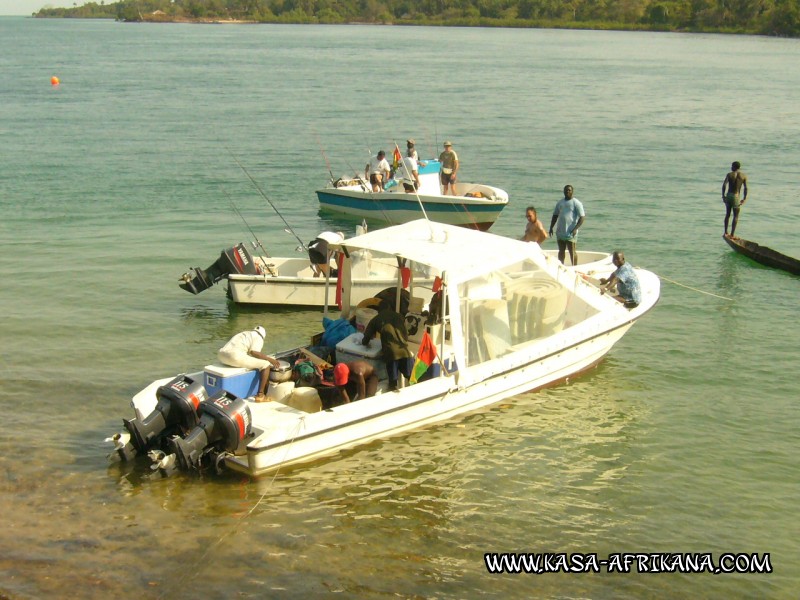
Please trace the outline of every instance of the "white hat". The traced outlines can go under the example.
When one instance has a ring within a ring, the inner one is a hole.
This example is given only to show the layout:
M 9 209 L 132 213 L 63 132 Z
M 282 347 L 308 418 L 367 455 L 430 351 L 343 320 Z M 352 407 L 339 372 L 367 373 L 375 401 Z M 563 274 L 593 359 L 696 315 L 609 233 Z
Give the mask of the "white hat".
M 253 330 L 257 333 L 265 340 L 266 334 L 265 328 L 261 326 L 256 326 Z

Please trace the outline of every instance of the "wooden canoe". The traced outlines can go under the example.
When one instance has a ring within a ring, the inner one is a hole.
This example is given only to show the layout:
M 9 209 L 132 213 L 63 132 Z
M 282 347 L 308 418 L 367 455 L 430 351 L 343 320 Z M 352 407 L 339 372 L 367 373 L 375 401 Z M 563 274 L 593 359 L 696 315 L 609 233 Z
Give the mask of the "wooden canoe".
M 758 244 L 754 242 L 738 238 L 734 239 L 730 237 L 723 236 L 723 238 L 728 244 L 732 248 L 737 252 L 763 265 L 784 270 L 796 275 L 800 275 L 800 260 L 785 255 L 772 249 Z

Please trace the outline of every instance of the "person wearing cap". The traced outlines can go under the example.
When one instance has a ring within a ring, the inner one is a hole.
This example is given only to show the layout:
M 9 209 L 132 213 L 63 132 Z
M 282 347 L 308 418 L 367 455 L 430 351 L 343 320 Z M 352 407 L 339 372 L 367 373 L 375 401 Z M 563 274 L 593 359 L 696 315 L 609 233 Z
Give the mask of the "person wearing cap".
M 391 170 L 388 162 L 385 158 L 385 153 L 382 149 L 376 156 L 370 159 L 365 168 L 365 176 L 370 182 L 373 192 L 377 192 L 382 191 L 385 184 L 389 178 Z
M 736 161 L 731 164 L 731 170 L 726 176 L 722 185 L 722 199 L 726 207 L 726 214 L 724 220 L 724 237 L 729 237 L 732 239 L 736 239 L 734 235 L 738 220 L 740 209 L 744 204 L 746 200 L 748 191 L 747 186 L 747 176 L 740 170 L 741 166 L 740 162 Z M 728 228 L 731 215 L 733 213 L 733 219 L 730 234 L 728 234 Z M 740 202 L 739 195 L 743 190 L 743 195 Z
M 407 151 L 406 156 L 412 158 L 418 162 L 419 160 L 418 153 L 415 147 L 415 141 L 412 139 L 407 139 Z
M 336 364 L 334 368 L 334 383 L 340 393 L 343 403 L 350 403 L 352 393 L 354 400 L 361 400 L 375 395 L 379 381 L 373 365 L 363 360 L 355 360 L 347 363 L 341 362 Z
M 260 380 L 258 393 L 255 397 L 255 402 L 263 402 L 268 401 L 264 393 L 269 379 L 270 367 L 279 367 L 279 362 L 273 357 L 262 353 L 266 332 L 263 326 L 258 326 L 253 329 L 241 332 L 233 336 L 218 352 L 218 360 L 225 365 L 260 370 Z
M 407 139 L 407 151 L 406 156 L 413 159 L 417 162 L 418 166 L 422 167 L 426 166 L 427 163 L 419 160 L 418 152 L 415 147 L 415 143 L 414 139 Z
M 336 244 L 341 243 L 344 239 L 344 234 L 341 232 L 321 232 L 308 246 L 308 252 L 315 278 L 321 275 L 327 277 L 335 277 L 339 274 L 337 270 L 330 271 L 329 243 Z
M 441 164 L 440 179 L 443 188 L 442 195 L 447 195 L 448 186 L 450 187 L 452 195 L 457 195 L 455 187 L 459 165 L 458 155 L 452 149 L 452 143 L 449 141 L 444 141 L 444 150 L 439 156 L 439 160 Z
M 404 187 L 405 193 L 414 193 L 419 189 L 420 185 L 418 170 L 418 164 L 414 157 L 410 156 L 405 156 L 402 160 L 401 166 L 398 170 L 397 174 L 400 178 Z

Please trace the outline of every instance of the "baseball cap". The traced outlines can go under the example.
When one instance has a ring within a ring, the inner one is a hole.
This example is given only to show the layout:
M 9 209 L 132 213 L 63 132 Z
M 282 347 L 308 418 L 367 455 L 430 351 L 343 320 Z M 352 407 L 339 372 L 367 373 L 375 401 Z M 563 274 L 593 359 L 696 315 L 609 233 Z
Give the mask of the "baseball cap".
M 349 375 L 349 367 L 344 363 L 339 362 L 334 368 L 334 381 L 335 385 L 339 386 L 343 386 L 348 383 Z
M 445 141 L 443 145 L 444 147 L 451 146 L 452 146 L 452 142 L 448 140 L 449 141 Z
M 255 332 L 259 334 L 262 338 L 264 340 L 266 336 L 266 332 L 264 327 L 260 326 L 256 326 L 254 329 Z
M 414 139 L 408 139 L 407 141 L 407 145 L 408 144 L 414 145 L 415 143 Z

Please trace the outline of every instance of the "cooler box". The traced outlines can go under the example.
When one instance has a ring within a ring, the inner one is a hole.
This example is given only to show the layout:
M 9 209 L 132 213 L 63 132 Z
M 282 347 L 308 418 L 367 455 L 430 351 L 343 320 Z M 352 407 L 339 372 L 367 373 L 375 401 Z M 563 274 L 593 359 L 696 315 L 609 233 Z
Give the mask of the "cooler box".
M 373 365 L 380 381 L 388 379 L 385 364 L 382 358 L 380 340 L 373 338 L 367 347 L 362 344 L 363 335 L 360 331 L 350 335 L 341 341 L 336 346 L 336 362 L 349 362 L 355 360 L 363 360 Z
M 220 365 L 209 365 L 204 368 L 204 385 L 210 396 L 219 391 L 224 390 L 233 394 L 240 398 L 247 398 L 255 395 L 258 391 L 260 376 L 259 371 L 240 367 L 232 367 Z

